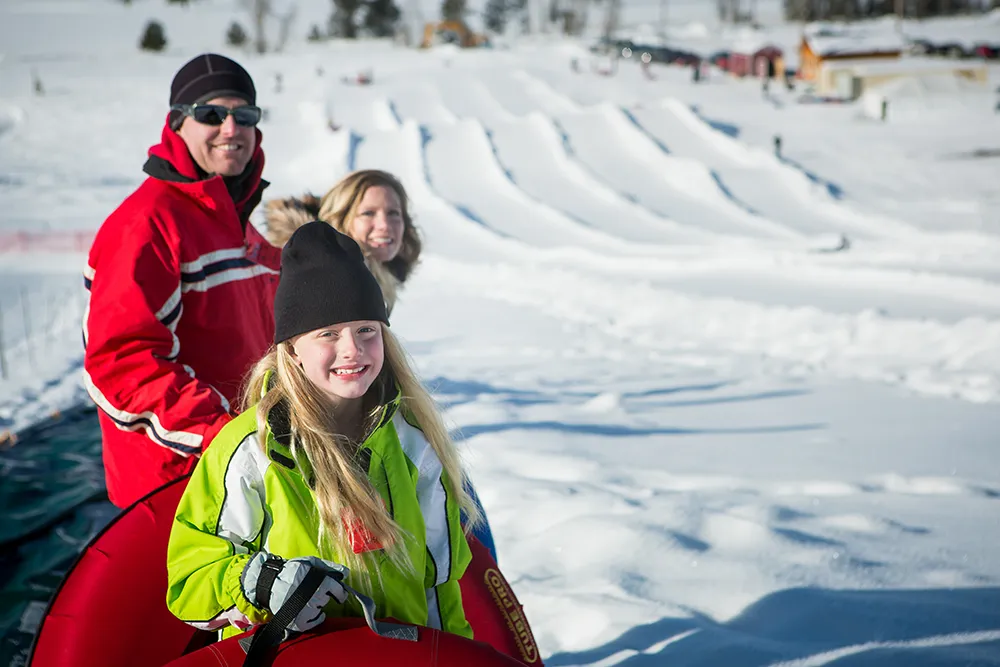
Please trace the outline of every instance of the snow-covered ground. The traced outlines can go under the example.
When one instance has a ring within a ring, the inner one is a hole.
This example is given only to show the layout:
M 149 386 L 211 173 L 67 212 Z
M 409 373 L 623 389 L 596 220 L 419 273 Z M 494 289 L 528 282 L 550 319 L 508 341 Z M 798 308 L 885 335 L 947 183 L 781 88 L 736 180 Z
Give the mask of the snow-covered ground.
M 0 431 L 13 431 L 84 398 L 79 379 L 83 254 L 43 251 L 71 234 L 86 237 L 141 180 L 146 148 L 158 140 L 172 75 L 189 56 L 206 49 L 230 53 L 249 67 L 268 115 L 263 130 L 270 198 L 324 190 L 352 168 L 380 167 L 401 176 L 426 239 L 424 260 L 396 307 L 393 324 L 448 412 L 496 534 L 502 567 L 522 599 L 548 665 L 1000 665 L 1000 225 L 1000 157 L 973 157 L 1000 148 L 1000 119 L 988 90 L 935 104 L 913 97 L 909 112 L 884 123 L 869 120 L 858 105 L 799 105 L 794 94 L 713 75 L 693 85 L 689 71 L 653 67 L 654 81 L 626 62 L 613 78 L 594 75 L 580 45 L 531 39 L 492 52 L 410 51 L 379 42 L 308 44 L 295 37 L 283 53 L 261 57 L 229 50 L 220 42 L 237 4 L 199 0 L 186 10 L 155 1 L 5 0 L 0 12 L 0 330 L 9 378 L 0 382 Z M 149 17 L 163 19 L 171 46 L 161 55 L 140 54 L 134 43 Z M 313 0 L 300 8 L 299 33 L 326 14 L 330 3 Z M 360 88 L 340 81 L 371 67 L 376 83 Z M 12 250 L 20 232 L 31 233 L 34 251 Z M 45 95 L 32 94 L 32 75 L 42 79 Z M 773 156 L 773 136 L 782 136 L 782 157 Z M 569 68 L 573 56 L 584 58 L 581 74 Z

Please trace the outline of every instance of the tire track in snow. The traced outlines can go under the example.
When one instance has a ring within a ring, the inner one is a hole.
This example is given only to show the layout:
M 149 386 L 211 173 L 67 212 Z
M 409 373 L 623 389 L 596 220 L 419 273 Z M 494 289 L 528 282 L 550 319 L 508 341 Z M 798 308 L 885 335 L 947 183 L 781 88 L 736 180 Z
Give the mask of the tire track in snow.
M 535 111 L 544 111 L 533 96 L 526 92 L 524 81 L 513 76 L 509 70 L 484 70 L 481 74 L 483 84 L 497 102 L 511 114 L 516 117 L 524 116 Z
M 452 243 L 442 234 L 438 236 L 441 251 L 456 257 L 469 244 L 479 247 L 484 243 L 494 249 L 499 242 L 513 242 L 504 250 L 525 256 L 531 248 L 539 261 L 567 261 L 579 265 L 596 268 L 607 264 L 607 252 L 617 250 L 620 256 L 653 259 L 661 254 L 654 247 L 629 243 L 618 237 L 599 233 L 532 197 L 516 186 L 498 159 L 486 130 L 476 121 L 471 119 L 433 127 L 418 126 L 414 119 L 402 120 L 395 99 L 382 97 L 372 100 L 369 115 L 372 125 L 385 129 L 362 134 L 353 131 L 346 161 L 349 169 L 380 168 L 399 174 L 407 187 L 423 194 L 411 194 L 420 227 L 433 227 L 428 211 L 449 220 L 448 226 L 453 230 L 470 226 L 483 228 L 489 237 L 488 241 L 477 231 L 454 232 L 462 240 Z M 665 255 L 676 257 L 680 247 L 662 247 Z M 630 259 L 618 268 L 634 265 Z M 412 126 L 403 133 L 399 128 Z M 467 133 L 464 139 L 456 134 Z
M 459 118 L 475 118 L 486 124 L 511 121 L 516 117 L 502 106 L 483 83 L 478 79 L 466 74 L 460 74 L 437 80 L 437 87 L 443 103 L 450 113 Z
M 411 119 L 420 124 L 453 124 L 458 120 L 457 116 L 446 107 L 441 97 L 439 89 L 430 82 L 420 82 L 422 83 L 394 89 L 390 98 L 397 119 L 402 120 Z
M 738 205 L 718 186 L 718 182 L 702 163 L 668 154 L 628 120 L 620 108 L 603 105 L 577 114 L 562 114 L 555 121 L 562 132 L 568 148 L 577 159 L 627 197 L 653 211 L 689 225 L 696 225 L 711 231 L 760 238 L 802 239 L 800 233 L 750 212 Z
M 537 170 L 536 159 L 517 160 L 520 153 L 512 154 L 498 146 L 499 133 L 526 116 L 514 116 L 513 110 L 538 117 L 540 109 L 580 113 L 580 106 L 553 90 L 549 85 L 523 70 L 505 71 L 494 70 L 485 72 L 483 79 L 474 81 L 460 75 L 437 79 L 438 96 L 447 102 L 447 111 L 454 116 L 473 115 L 478 121 L 490 123 L 486 135 L 496 159 L 507 180 L 538 202 L 543 202 L 553 211 L 588 226 L 611 228 L 614 235 L 626 235 L 624 240 L 648 242 L 649 236 L 640 236 L 628 225 L 614 224 L 622 215 L 638 217 L 648 223 L 655 221 L 654 241 L 675 243 L 735 243 L 752 241 L 753 235 L 742 234 L 745 238 L 733 237 L 731 229 L 711 229 L 699 218 L 692 224 L 684 225 L 623 195 L 601 179 L 586 175 L 585 170 L 571 159 L 559 159 L 565 152 L 562 141 L 548 141 L 549 152 L 532 155 L 550 159 L 560 167 Z M 757 233 L 756 237 L 804 241 L 803 235 L 753 216 L 750 229 L 754 223 L 772 233 Z M 564 182 L 575 180 L 577 197 L 561 197 L 558 202 L 552 200 L 552 193 L 540 186 L 539 173 L 549 179 L 562 180 L 561 192 L 569 192 Z M 532 169 L 533 178 L 518 178 L 512 167 L 515 161 Z M 818 242 L 797 244 L 798 249 L 807 250 L 813 245 L 822 249 L 831 244 L 827 238 Z M 461 203 L 459 207 L 468 213 L 479 210 L 476 219 L 488 214 L 473 206 Z M 594 191 L 600 192 L 604 201 L 587 207 L 580 199 L 594 203 Z M 674 167 L 673 173 L 690 173 L 692 164 Z M 576 172 L 576 179 L 561 178 L 560 174 L 568 169 Z M 734 208 L 724 195 L 719 195 L 723 207 Z M 645 247 L 641 252 L 648 255 L 655 248 Z M 619 110 L 617 115 L 622 125 L 626 125 Z M 463 201 L 448 194 L 448 198 L 455 202 Z M 587 183 L 581 191 L 579 183 Z M 713 192 L 722 192 L 715 186 Z
M 851 231 L 852 235 L 865 238 L 883 238 L 887 236 L 868 224 L 862 226 L 828 214 L 829 204 L 814 199 L 810 202 L 804 192 L 793 192 L 788 185 L 788 175 L 806 180 L 801 174 L 783 174 L 767 167 L 760 156 L 754 154 L 738 143 L 707 126 L 680 103 L 668 100 L 663 105 L 633 109 L 630 114 L 641 127 L 671 148 L 674 154 L 691 158 L 704 164 L 718 176 L 719 186 L 763 216 L 806 234 Z
M 718 151 L 735 159 L 739 162 L 764 168 L 779 177 L 785 184 L 788 190 L 802 202 L 818 207 L 824 217 L 854 228 L 851 234 L 857 236 L 876 235 L 904 240 L 938 250 L 944 245 L 960 252 L 964 250 L 1000 252 L 1000 242 L 995 236 L 979 234 L 975 232 L 929 232 L 905 222 L 879 213 L 860 211 L 843 202 L 843 195 L 837 187 L 788 159 L 778 158 L 764 150 L 748 146 L 717 130 L 691 108 L 676 100 L 669 99 L 662 102 L 662 106 L 668 109 L 687 126 L 715 147 Z
M 399 128 L 403 122 L 394 103 L 391 99 L 382 97 L 372 101 L 371 108 L 371 119 L 374 124 L 375 128 L 382 130 L 390 130 Z
M 511 71 L 511 77 L 523 84 L 525 89 L 537 102 L 540 108 L 548 114 L 553 115 L 568 113 L 579 113 L 582 109 L 578 104 L 562 94 L 556 91 L 546 82 L 522 69 Z
M 670 271 L 679 276 L 686 272 L 738 267 L 748 271 L 761 270 L 775 274 L 774 261 L 800 263 L 803 257 L 800 253 L 810 250 L 810 244 L 776 242 L 774 246 L 763 240 L 754 245 L 732 246 L 707 246 L 696 256 L 683 246 L 665 247 L 637 246 L 618 239 L 609 239 L 607 246 L 591 235 L 592 242 L 569 241 L 540 243 L 536 238 L 519 238 L 517 245 L 524 251 L 533 248 L 535 257 L 543 261 L 568 262 L 572 265 L 610 271 L 614 275 L 633 275 L 643 259 L 652 260 L 662 257 L 671 258 Z M 458 149 L 453 160 L 445 160 L 446 168 L 431 169 L 431 162 L 427 163 L 427 177 L 433 176 L 433 192 L 452 214 L 458 214 L 464 223 L 487 227 L 499 240 L 507 231 L 503 227 L 508 220 L 541 215 L 547 221 L 572 228 L 575 221 L 521 191 L 512 183 L 489 145 L 488 161 L 475 167 L 501 174 L 506 182 L 491 188 L 481 185 L 492 181 L 466 180 L 473 185 L 451 192 L 450 181 L 455 175 L 446 173 L 471 164 L 466 150 Z M 853 278 L 855 270 L 862 268 L 852 255 L 833 258 L 820 269 L 809 265 L 820 284 L 839 284 L 843 278 Z M 914 282 L 912 271 L 875 271 L 888 290 L 919 291 L 910 289 L 911 285 L 926 285 L 931 292 L 939 292 L 931 273 Z M 394 99 L 383 98 L 373 101 L 372 114 L 379 126 L 398 127 L 402 115 Z M 441 156 L 439 141 L 446 137 L 436 135 L 437 128 L 429 127 L 418 132 L 425 157 Z M 610 110 L 621 126 L 640 136 L 640 131 L 624 119 L 621 110 L 615 108 Z M 496 192 L 482 192 L 497 189 L 507 195 L 506 206 L 497 207 L 488 202 L 497 196 Z M 478 105 L 490 106 L 489 90 L 480 86 Z M 665 154 L 648 141 L 643 140 L 639 145 L 663 159 Z M 370 165 L 388 164 L 384 158 Z M 584 249 L 600 246 L 596 253 Z M 624 261 L 615 261 L 613 254 L 617 255 Z M 863 270 L 864 275 L 871 275 L 873 271 Z M 619 251 L 608 255 L 609 248 Z M 461 88 L 461 81 L 451 89 Z M 624 260 L 630 256 L 638 261 Z M 443 86 L 438 92 L 445 95 Z M 865 259 L 858 255 L 862 265 Z
M 489 133 L 477 118 L 458 120 L 456 114 L 443 105 L 435 112 L 437 118 L 446 121 L 435 125 L 421 124 L 420 129 L 425 181 L 432 184 L 445 200 L 468 220 L 485 227 L 504 237 L 515 239 L 529 246 L 548 248 L 575 246 L 595 249 L 619 246 L 624 251 L 630 249 L 628 243 L 614 236 L 607 236 L 588 228 L 582 221 L 573 219 L 533 198 L 518 187 L 505 167 L 500 163 Z M 403 115 L 411 106 L 396 103 L 400 96 L 394 96 L 396 118 L 419 123 L 419 119 Z M 443 98 L 438 88 L 431 109 L 437 109 L 436 100 Z M 480 103 L 490 103 L 485 96 Z M 487 96 L 490 92 L 483 88 L 482 93 Z
M 616 236 L 593 229 L 536 199 L 517 186 L 498 158 L 486 130 L 478 120 L 466 119 L 453 125 L 426 129 L 431 134 L 425 148 L 430 180 L 444 197 L 484 221 L 496 230 L 532 246 L 555 248 L 569 246 L 581 247 L 603 252 L 618 250 L 622 253 L 641 249 Z
M 507 168 L 513 181 L 535 198 L 546 202 L 576 219 L 584 220 L 591 226 L 629 241 L 638 243 L 723 242 L 725 238 L 658 215 L 625 197 L 601 180 L 594 177 L 567 155 L 565 145 L 548 117 L 535 111 L 522 120 L 492 126 L 490 133 L 500 160 Z
M 643 145 L 650 143 L 648 137 L 624 120 L 620 109 L 615 113 L 609 105 L 600 105 L 595 109 L 586 110 L 544 81 L 521 68 L 510 73 L 511 78 L 522 83 L 525 91 L 550 118 L 544 119 L 558 131 L 562 151 L 568 158 L 556 160 L 587 190 L 586 194 L 597 192 L 624 208 L 627 213 L 637 214 L 636 207 L 644 209 L 638 215 L 645 217 L 653 216 L 674 227 L 679 224 L 689 230 L 687 234 L 709 239 L 718 231 L 728 232 L 754 230 L 767 231 L 751 235 L 784 238 L 800 238 L 799 234 L 754 216 L 748 219 L 744 212 L 730 204 L 729 209 L 734 209 L 745 224 L 715 226 L 706 228 L 703 221 L 705 210 L 701 216 L 681 219 L 660 209 L 648 206 L 629 191 L 627 175 L 636 173 L 635 163 L 627 157 L 629 152 L 610 148 L 609 138 L 624 133 L 632 145 L 640 144 L 638 149 L 645 154 L 656 153 L 662 162 L 668 162 L 675 176 L 684 173 L 690 174 L 702 166 L 689 161 L 679 169 L 674 165 L 675 158 L 664 157 L 660 147 Z M 577 155 L 572 141 L 562 122 L 573 124 L 582 119 L 592 119 L 596 121 L 592 127 L 578 127 L 579 135 L 586 145 L 599 150 L 600 158 L 582 161 Z M 664 181 L 669 185 L 669 179 L 658 179 L 653 190 L 662 202 Z M 548 135 L 548 128 L 539 127 L 540 132 Z M 702 185 L 703 190 L 719 190 Z M 610 158 L 624 156 L 624 161 Z M 546 137 L 546 145 L 551 146 L 552 142 Z M 525 109 L 531 104 L 523 103 Z
M 385 125 L 382 115 L 378 112 L 384 110 L 388 101 L 384 96 L 384 91 L 377 89 L 370 89 L 363 87 L 338 86 L 329 90 L 327 94 L 326 105 L 327 120 L 342 128 L 348 128 L 361 134 L 377 129 L 385 129 Z
M 626 110 L 606 104 L 584 108 L 540 78 L 522 69 L 510 73 L 510 78 L 522 82 L 528 98 L 534 99 L 536 106 L 557 119 L 557 128 L 562 121 L 571 124 L 581 120 L 584 127 L 578 127 L 580 141 L 598 151 L 600 157 L 581 161 L 621 193 L 627 193 L 629 189 L 622 176 L 636 173 L 630 150 L 616 155 L 608 147 L 608 136 L 621 136 L 634 149 L 657 165 L 657 171 L 665 170 L 667 178 L 657 179 L 654 187 L 646 189 L 646 199 L 663 202 L 663 181 L 673 190 L 671 179 L 687 184 L 694 193 L 687 195 L 686 200 L 707 198 L 727 215 L 720 216 L 718 210 L 707 212 L 703 206 L 698 215 L 681 218 L 647 205 L 636 196 L 625 196 L 656 214 L 683 223 L 702 225 L 709 221 L 708 230 L 760 237 L 802 239 L 802 234 L 788 227 L 762 217 L 728 191 L 719 176 L 699 162 L 670 155 L 667 147 L 650 136 Z M 584 119 L 595 119 L 594 127 L 586 127 Z M 519 106 L 530 108 L 532 103 L 524 101 Z M 609 162 L 616 166 L 608 169 Z M 625 157 L 624 162 L 616 157 Z
M 1000 242 L 994 237 L 973 232 L 951 232 L 927 233 L 899 219 L 859 209 L 849 202 L 844 202 L 837 192 L 831 192 L 830 184 L 801 166 L 774 158 L 769 151 L 748 146 L 715 129 L 685 105 L 675 100 L 667 100 L 653 106 L 671 106 L 680 110 L 692 128 L 729 157 L 757 167 L 763 174 L 771 170 L 786 187 L 779 189 L 777 202 L 785 199 L 798 200 L 796 208 L 801 214 L 796 216 L 776 216 L 771 214 L 773 206 L 762 206 L 756 211 L 758 198 L 766 202 L 768 198 L 757 192 L 760 188 L 746 188 L 730 179 L 732 175 L 723 170 L 710 172 L 734 203 L 777 223 L 787 223 L 790 228 L 802 231 L 797 221 L 809 221 L 819 215 L 824 216 L 833 226 L 828 228 L 812 225 L 818 233 L 840 234 L 841 227 L 853 238 L 905 238 L 924 254 L 940 258 L 941 251 L 947 252 L 956 270 L 960 270 L 967 265 L 969 254 L 988 264 L 988 257 L 1000 251 Z M 562 95 L 572 104 L 601 104 L 608 94 L 607 88 L 600 95 L 590 94 L 598 89 L 575 88 L 571 97 L 561 92 L 567 81 L 562 78 L 555 78 L 545 69 L 534 68 L 529 75 L 539 79 L 551 89 L 556 90 L 557 80 L 560 88 L 555 94 Z M 629 110 L 623 110 L 631 119 L 668 153 L 662 136 L 648 131 Z

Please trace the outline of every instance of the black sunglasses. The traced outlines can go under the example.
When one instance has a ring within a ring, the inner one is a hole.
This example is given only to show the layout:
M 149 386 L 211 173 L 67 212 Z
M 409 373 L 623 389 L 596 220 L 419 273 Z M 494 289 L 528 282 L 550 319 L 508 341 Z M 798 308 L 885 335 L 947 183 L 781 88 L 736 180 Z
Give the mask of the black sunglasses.
M 220 105 L 208 104 L 191 105 L 187 104 L 176 104 L 171 106 L 171 111 L 177 111 L 193 118 L 196 122 L 213 126 L 223 125 L 228 115 L 232 115 L 237 125 L 248 127 L 252 127 L 258 124 L 262 117 L 262 109 L 256 106 L 248 105 L 236 107 L 231 109 Z

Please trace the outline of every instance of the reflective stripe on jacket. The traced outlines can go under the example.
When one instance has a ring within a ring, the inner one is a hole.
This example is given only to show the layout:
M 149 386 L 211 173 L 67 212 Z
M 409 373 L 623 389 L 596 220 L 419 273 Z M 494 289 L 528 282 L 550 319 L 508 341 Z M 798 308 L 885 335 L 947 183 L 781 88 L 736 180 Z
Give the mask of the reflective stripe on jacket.
M 254 553 L 263 550 L 286 559 L 313 555 L 339 563 L 344 559 L 320 546 L 318 536 L 320 526 L 315 498 L 307 480 L 312 476 L 307 462 L 296 463 L 286 438 L 276 438 L 273 433 L 289 433 L 289 428 L 275 425 L 285 423 L 285 405 L 278 405 L 268 417 L 267 446 L 262 448 L 257 434 L 255 408 L 249 409 L 224 427 L 197 464 L 177 510 L 168 548 L 168 607 L 181 620 L 205 630 L 222 630 L 224 638 L 269 619 L 271 614 L 252 605 L 243 594 L 240 581 L 243 568 Z M 397 399 L 385 406 L 380 424 L 364 442 L 361 453 L 369 459 L 367 476 L 406 535 L 406 550 L 415 570 L 411 574 L 394 567 L 379 550 L 379 572 L 372 577 L 371 596 L 376 602 L 378 616 L 437 628 L 471 638 L 473 633 L 464 615 L 459 581 L 472 557 L 461 526 L 459 506 L 452 497 L 440 461 L 420 430 L 406 420 Z M 325 610 L 328 617 L 363 615 L 360 607 L 353 599 L 342 605 L 332 601 Z M 368 589 L 352 572 L 348 580 L 355 588 Z
M 103 222 L 90 249 L 84 283 L 90 294 L 84 321 L 84 386 L 99 409 L 107 487 L 111 502 L 123 508 L 155 489 L 190 472 L 198 457 L 232 415 L 229 404 L 238 397 L 241 380 L 252 364 L 266 353 L 273 336 L 273 302 L 280 266 L 280 251 L 267 243 L 247 220 L 266 183 L 261 180 L 264 158 L 259 143 L 245 174 L 231 179 L 200 174 L 183 140 L 167 126 L 160 144 L 152 148 L 145 169 L 150 176 Z

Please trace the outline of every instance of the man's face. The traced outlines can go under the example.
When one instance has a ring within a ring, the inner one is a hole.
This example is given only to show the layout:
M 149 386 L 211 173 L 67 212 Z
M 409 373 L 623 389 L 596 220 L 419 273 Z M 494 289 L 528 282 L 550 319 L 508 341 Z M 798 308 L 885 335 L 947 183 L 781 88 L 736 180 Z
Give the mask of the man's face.
M 232 115 L 228 115 L 220 126 L 200 123 L 190 116 L 186 116 L 178 132 L 198 166 L 207 173 L 225 176 L 236 176 L 243 172 L 254 153 L 256 146 L 256 136 L 254 127 L 238 125 Z M 235 97 L 220 97 L 210 100 L 206 104 L 222 106 L 231 109 L 248 104 L 245 100 Z

